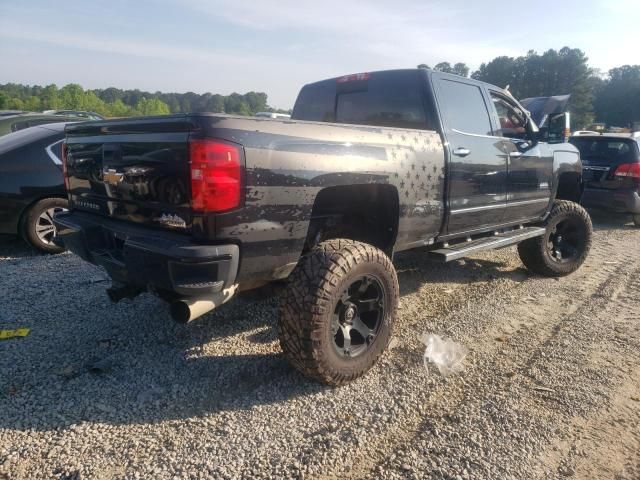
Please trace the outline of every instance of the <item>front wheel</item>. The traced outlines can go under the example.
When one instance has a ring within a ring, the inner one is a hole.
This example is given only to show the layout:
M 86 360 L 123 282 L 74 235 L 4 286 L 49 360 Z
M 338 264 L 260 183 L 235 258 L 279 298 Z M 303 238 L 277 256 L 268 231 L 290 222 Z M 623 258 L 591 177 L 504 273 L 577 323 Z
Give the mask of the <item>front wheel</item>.
M 25 240 L 33 247 L 43 252 L 50 253 L 59 253 L 65 250 L 52 242 L 52 240 L 55 235 L 56 231 L 53 221 L 53 216 L 57 213 L 64 211 L 68 208 L 68 204 L 67 200 L 60 198 L 46 198 L 37 202 L 29 208 L 24 217 L 22 225 L 22 234 Z
M 573 202 L 563 200 L 555 202 L 552 210 L 545 223 L 546 230 L 544 235 L 521 242 L 518 246 L 518 252 L 522 261 L 527 268 L 537 274 L 550 277 L 558 277 L 567 275 L 578 269 L 584 262 L 591 247 L 593 230 L 592 224 L 589 214 L 579 205 Z
M 380 250 L 365 243 L 344 239 L 324 241 L 303 257 L 291 276 L 281 298 L 279 322 L 280 343 L 285 355 L 292 365 L 305 375 L 329 385 L 343 385 L 363 375 L 374 365 L 389 343 L 392 331 L 392 325 L 398 305 L 399 291 L 397 276 L 391 260 Z

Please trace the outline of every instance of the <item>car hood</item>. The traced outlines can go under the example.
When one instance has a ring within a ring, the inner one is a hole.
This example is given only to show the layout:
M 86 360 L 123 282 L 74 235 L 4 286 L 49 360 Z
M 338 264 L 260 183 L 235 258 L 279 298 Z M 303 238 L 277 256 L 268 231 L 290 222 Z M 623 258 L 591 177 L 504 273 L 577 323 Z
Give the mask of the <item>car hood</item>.
M 529 111 L 532 118 L 538 126 L 544 126 L 545 123 L 550 115 L 560 114 L 565 112 L 571 95 L 563 95 L 544 97 L 533 97 L 520 100 L 521 105 Z

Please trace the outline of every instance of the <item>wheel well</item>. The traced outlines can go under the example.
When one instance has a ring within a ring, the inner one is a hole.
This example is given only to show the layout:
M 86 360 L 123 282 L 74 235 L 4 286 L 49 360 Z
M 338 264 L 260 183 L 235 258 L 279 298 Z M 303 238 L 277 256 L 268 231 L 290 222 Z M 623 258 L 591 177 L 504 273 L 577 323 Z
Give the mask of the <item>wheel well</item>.
M 31 201 L 24 207 L 20 213 L 16 227 L 18 235 L 22 235 L 23 222 L 30 209 L 38 202 L 45 199 L 52 198 L 57 198 L 67 200 L 67 196 L 63 195 L 58 195 L 55 194 L 51 195 L 42 195 L 36 198 L 31 199 Z
M 392 185 L 369 184 L 365 185 L 337 186 L 326 188 L 320 191 L 315 200 L 305 246 L 305 251 L 309 250 L 319 242 L 332 238 L 347 238 L 364 242 L 376 246 L 389 255 L 392 253 L 398 229 L 399 209 L 399 202 L 397 189 Z
M 557 199 L 572 201 L 576 203 L 579 203 L 582 197 L 583 189 L 582 176 L 576 172 L 567 172 L 560 175 L 558 185 L 556 196 Z

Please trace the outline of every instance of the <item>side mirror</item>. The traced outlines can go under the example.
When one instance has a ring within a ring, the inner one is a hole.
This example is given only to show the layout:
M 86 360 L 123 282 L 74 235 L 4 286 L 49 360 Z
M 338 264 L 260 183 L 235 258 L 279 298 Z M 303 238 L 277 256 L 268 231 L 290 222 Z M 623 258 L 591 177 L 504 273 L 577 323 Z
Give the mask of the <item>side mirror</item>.
M 539 130 L 537 126 L 530 116 L 527 114 L 527 121 L 526 125 L 527 133 L 527 137 L 532 147 L 538 144 L 542 140 L 544 139 L 544 132 Z

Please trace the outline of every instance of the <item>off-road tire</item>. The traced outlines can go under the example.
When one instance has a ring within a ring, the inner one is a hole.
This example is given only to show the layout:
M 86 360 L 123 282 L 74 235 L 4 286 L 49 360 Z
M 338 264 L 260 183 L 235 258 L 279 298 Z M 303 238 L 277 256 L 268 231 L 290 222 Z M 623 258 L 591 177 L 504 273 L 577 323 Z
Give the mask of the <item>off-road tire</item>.
M 593 228 L 590 216 L 583 207 L 576 203 L 564 200 L 558 200 L 554 204 L 551 212 L 545 222 L 546 231 L 544 235 L 523 241 L 518 246 L 518 253 L 524 265 L 532 272 L 549 277 L 559 277 L 568 275 L 575 271 L 583 264 L 591 248 Z M 554 259 L 548 246 L 554 228 L 563 221 L 568 219 L 581 225 L 582 230 L 580 236 L 582 240 L 576 250 L 576 256 L 566 261 L 560 262 Z
M 391 338 L 393 321 L 396 313 L 399 296 L 399 287 L 395 269 L 390 259 L 379 249 L 365 243 L 347 239 L 333 239 L 322 242 L 302 258 L 290 276 L 280 299 L 279 326 L 280 345 L 286 357 L 293 366 L 306 376 L 329 385 L 342 385 L 350 382 L 365 374 L 376 362 L 387 347 Z M 355 358 L 345 358 L 336 352 L 331 324 L 336 309 L 345 289 L 364 276 L 374 277 L 384 295 L 384 307 L 378 333 L 365 350 Z
M 640 214 L 637 214 L 633 215 L 633 222 L 636 227 L 640 227 Z
M 22 219 L 20 232 L 25 241 L 30 244 L 33 248 L 46 253 L 62 253 L 64 249 L 52 243 L 44 241 L 39 237 L 37 230 L 40 216 L 45 212 L 55 209 L 64 209 L 68 208 L 68 203 L 66 199 L 58 198 L 46 198 L 36 202 L 26 211 Z

